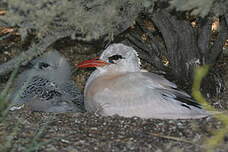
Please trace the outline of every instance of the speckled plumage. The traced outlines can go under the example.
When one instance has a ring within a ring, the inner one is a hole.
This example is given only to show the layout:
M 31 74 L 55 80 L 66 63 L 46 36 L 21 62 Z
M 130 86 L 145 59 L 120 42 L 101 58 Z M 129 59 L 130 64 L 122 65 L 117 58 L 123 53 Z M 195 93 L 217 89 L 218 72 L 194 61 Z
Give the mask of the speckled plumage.
M 13 105 L 17 105 L 24 104 L 29 106 L 32 111 L 59 112 L 78 112 L 83 111 L 84 107 L 83 103 L 83 99 L 80 90 L 76 86 L 73 80 L 71 80 L 71 68 L 69 64 L 65 58 L 56 51 L 51 51 L 36 59 L 31 62 L 32 65 L 31 68 L 21 73 L 16 80 L 15 87 L 14 91 L 11 96 L 11 101 Z

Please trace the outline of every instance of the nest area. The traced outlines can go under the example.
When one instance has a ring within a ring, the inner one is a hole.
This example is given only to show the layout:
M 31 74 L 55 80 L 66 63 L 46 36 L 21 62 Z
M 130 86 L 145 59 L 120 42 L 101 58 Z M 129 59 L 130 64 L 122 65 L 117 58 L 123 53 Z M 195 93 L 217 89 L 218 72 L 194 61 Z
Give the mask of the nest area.
M 84 60 L 98 56 L 109 43 L 118 42 L 134 47 L 139 54 L 142 61 L 142 68 L 161 74 L 165 72 L 166 78 L 176 82 L 179 86 L 185 90 L 191 89 L 193 74 L 193 70 L 199 59 L 200 65 L 207 64 L 211 64 L 212 68 L 202 84 L 202 90 L 205 95 L 210 94 L 210 103 L 218 109 L 227 111 L 228 107 L 227 101 L 228 95 L 227 90 L 223 88 L 228 85 L 227 68 L 227 56 L 221 52 L 227 48 L 227 41 L 224 47 L 223 43 L 227 37 L 227 18 L 222 17 L 218 18 L 205 18 L 205 19 L 194 17 L 185 13 L 177 16 L 166 11 L 157 10 L 153 13 L 142 13 L 136 12 L 133 16 L 134 20 L 126 20 L 126 18 L 115 18 L 120 26 L 112 26 L 111 33 L 107 25 L 103 24 L 102 30 L 98 30 L 100 35 L 89 33 L 95 30 L 88 31 L 79 31 L 71 26 L 59 25 L 54 28 L 47 27 L 42 30 L 38 24 L 34 22 L 36 29 L 28 30 L 29 24 L 19 24 L 23 28 L 11 26 L 1 23 L 0 32 L 0 63 L 1 61 L 0 71 L 2 86 L 4 89 L 4 84 L 8 79 L 8 74 L 14 67 L 15 63 L 20 63 L 22 60 L 24 64 L 33 58 L 52 48 L 55 48 L 67 57 L 72 65 L 76 64 Z M 221 122 L 215 119 L 191 120 L 143 120 L 139 118 L 123 118 L 118 116 L 110 117 L 102 117 L 87 113 L 83 114 L 69 114 L 33 113 L 26 110 L 28 109 L 23 109 L 18 111 L 10 112 L 6 119 L 8 123 L 0 124 L 0 142 L 3 143 L 7 140 L 3 137 L 12 137 L 11 145 L 5 148 L 14 151 L 23 151 L 27 149 L 38 149 L 42 151 L 72 151 L 76 149 L 79 151 L 106 151 L 110 150 L 121 151 L 176 151 L 180 150 L 189 151 L 201 151 L 202 147 L 197 143 L 210 136 L 208 132 L 211 130 L 222 127 Z M 82 92 L 89 74 L 95 69 L 87 69 L 79 70 L 75 68 L 73 78 Z M 227 150 L 227 140 L 225 137 L 218 150 Z M 20 56 L 21 52 L 29 52 L 30 58 L 26 58 Z M 218 23 L 219 29 L 211 30 L 211 26 Z M 0 15 L 7 14 L 7 11 L 0 11 Z M 85 9 L 92 8 L 97 5 L 86 6 Z M 19 20 L 13 20 L 20 22 L 24 18 L 19 18 Z M 18 124 L 16 129 L 21 131 L 15 131 L 15 124 Z M 124 10 L 118 5 L 119 10 Z M 23 72 L 23 66 L 19 69 Z M 46 22 L 40 22 L 41 25 Z M 100 26 L 94 27 L 99 29 Z

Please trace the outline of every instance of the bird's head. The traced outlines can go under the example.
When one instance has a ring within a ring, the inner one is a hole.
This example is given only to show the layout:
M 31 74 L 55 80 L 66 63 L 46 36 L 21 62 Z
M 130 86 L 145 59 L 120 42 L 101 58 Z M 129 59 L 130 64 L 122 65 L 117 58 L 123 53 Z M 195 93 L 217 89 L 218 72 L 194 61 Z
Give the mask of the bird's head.
M 62 80 L 70 78 L 71 74 L 71 68 L 65 57 L 60 54 L 59 52 L 55 51 L 50 51 L 39 57 L 37 58 L 32 61 L 32 68 L 31 75 L 39 75 L 54 79 L 54 81 Z
M 121 72 L 132 72 L 139 71 L 140 69 L 140 60 L 137 53 L 133 48 L 119 43 L 120 44 L 113 44 L 106 48 L 99 58 L 97 58 L 89 60 L 84 61 L 78 64 L 77 66 L 81 68 L 90 67 L 96 67 L 100 70 L 109 70 Z

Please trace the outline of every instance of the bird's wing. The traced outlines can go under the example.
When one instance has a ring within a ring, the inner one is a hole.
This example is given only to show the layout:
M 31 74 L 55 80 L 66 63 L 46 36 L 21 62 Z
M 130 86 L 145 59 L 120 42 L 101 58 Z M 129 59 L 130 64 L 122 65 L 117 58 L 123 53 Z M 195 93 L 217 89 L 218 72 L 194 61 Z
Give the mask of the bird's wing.
M 74 103 L 77 108 L 81 111 L 85 111 L 84 106 L 83 96 L 79 88 L 77 88 L 76 84 L 72 80 L 64 83 L 60 86 L 60 87 L 62 94 L 62 100 L 66 102 L 70 102 Z
M 88 101 L 93 101 L 92 106 L 100 108 L 101 114 L 108 115 L 118 114 L 124 116 L 137 116 L 145 118 L 164 118 L 168 119 L 195 118 L 199 118 L 207 115 L 207 112 L 201 109 L 200 105 L 193 100 L 187 93 L 177 90 L 177 86 L 161 76 L 152 73 L 144 72 L 140 72 L 136 73 L 131 73 L 117 77 L 113 79 L 94 80 L 97 81 L 104 81 L 99 83 L 95 82 L 97 84 L 95 88 L 97 89 L 92 98 L 88 97 Z M 103 85 L 103 87 L 98 85 L 98 84 Z

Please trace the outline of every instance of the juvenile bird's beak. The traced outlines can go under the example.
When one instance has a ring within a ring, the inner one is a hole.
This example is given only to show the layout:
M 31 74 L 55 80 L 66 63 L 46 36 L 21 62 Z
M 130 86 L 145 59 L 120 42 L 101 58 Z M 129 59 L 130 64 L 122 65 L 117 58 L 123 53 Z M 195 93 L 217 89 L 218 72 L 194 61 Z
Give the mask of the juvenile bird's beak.
M 95 59 L 86 60 L 78 64 L 75 65 L 80 68 L 95 67 L 100 67 L 111 64 L 112 63 L 109 63 L 105 61 L 101 60 L 98 58 L 93 58 Z

